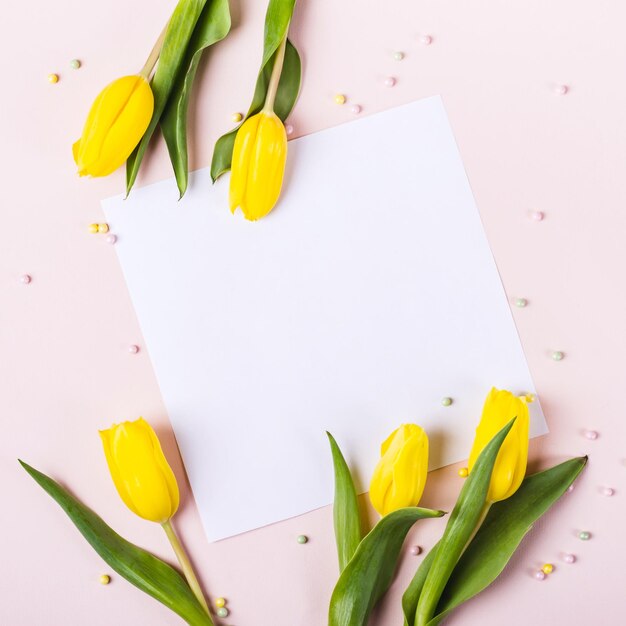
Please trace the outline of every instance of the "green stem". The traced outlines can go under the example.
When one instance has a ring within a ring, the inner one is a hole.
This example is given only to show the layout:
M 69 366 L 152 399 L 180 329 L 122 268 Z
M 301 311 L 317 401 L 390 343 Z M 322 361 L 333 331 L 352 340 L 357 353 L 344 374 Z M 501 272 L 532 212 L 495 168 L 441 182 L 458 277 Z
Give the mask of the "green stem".
M 266 97 L 263 109 L 263 113 L 272 113 L 274 110 L 274 104 L 282 72 L 285 54 L 287 36 L 285 33 L 285 36 L 278 47 L 269 83 Z
M 189 585 L 196 598 L 210 616 L 210 612 L 192 565 L 188 556 L 173 528 L 170 519 L 161 525 L 166 534 L 170 542 Z
M 140 69 L 139 75 L 143 76 L 148 81 L 160 55 L 167 31 L 169 23 L 169 20 L 163 29 L 159 37 L 153 47 L 146 62 L 141 70 Z

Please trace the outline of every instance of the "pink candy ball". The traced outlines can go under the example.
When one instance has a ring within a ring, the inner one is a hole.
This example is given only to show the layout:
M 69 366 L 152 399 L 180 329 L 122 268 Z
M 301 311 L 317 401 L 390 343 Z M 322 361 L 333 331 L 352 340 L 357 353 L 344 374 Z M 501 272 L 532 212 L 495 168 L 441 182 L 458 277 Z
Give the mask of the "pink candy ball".
M 571 493 L 574 489 L 574 485 L 572 483 L 567 489 L 567 493 Z
M 563 84 L 559 84 L 554 87 L 554 92 L 558 95 L 564 95 L 568 93 L 569 89 L 568 85 Z
M 396 79 L 393 77 L 387 77 L 384 81 L 384 85 L 388 87 L 392 87 L 395 86 L 396 82 Z
M 20 283 L 25 285 L 29 284 L 32 280 L 32 278 L 30 275 L 26 274 L 25 274 L 21 276 L 19 280 Z
M 114 234 L 111 233 L 106 236 L 105 241 L 110 244 L 115 244 L 117 240 L 117 236 Z
M 546 578 L 546 574 L 541 570 L 539 570 L 535 572 L 534 577 L 538 580 L 543 580 Z
M 535 211 L 531 212 L 530 216 L 533 221 L 542 221 L 544 218 L 544 213 L 540 211 Z
M 140 349 L 139 346 L 132 344 L 134 345 L 130 345 L 128 349 L 128 352 L 132 354 L 136 354 L 138 353 Z
M 432 42 L 432 37 L 429 35 L 424 34 L 426 35 L 421 35 L 419 38 L 419 42 L 423 45 L 430 45 Z
M 613 496 L 615 492 L 613 488 L 608 487 L 604 487 L 602 490 L 602 494 L 607 497 L 609 497 Z
M 287 124 L 285 127 L 286 134 L 289 135 L 290 135 L 294 132 L 294 128 L 291 124 Z
M 586 430 L 584 434 L 585 437 L 590 440 L 596 440 L 598 437 L 598 432 L 593 430 Z
M 572 564 L 576 561 L 576 559 L 575 555 L 571 554 L 564 554 L 562 558 L 565 563 Z
M 354 105 L 352 105 L 350 109 L 353 114 L 358 114 L 360 113 L 362 109 L 360 105 L 356 104 Z
M 420 546 L 416 545 L 415 545 L 410 548 L 410 553 L 415 556 L 419 555 L 422 551 L 422 549 Z

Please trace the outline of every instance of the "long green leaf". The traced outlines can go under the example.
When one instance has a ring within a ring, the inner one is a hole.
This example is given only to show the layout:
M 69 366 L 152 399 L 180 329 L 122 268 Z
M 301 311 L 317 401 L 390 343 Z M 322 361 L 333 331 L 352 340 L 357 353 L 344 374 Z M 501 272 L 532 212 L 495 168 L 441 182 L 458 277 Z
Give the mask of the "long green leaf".
M 400 509 L 383 517 L 367 536 L 360 543 L 353 557 L 341 574 L 331 597 L 328 626 L 365 626 L 373 607 L 388 589 L 393 578 L 401 548 L 407 533 L 418 519 L 440 517 L 445 512 L 414 507 Z
M 149 125 L 140 142 L 127 161 L 126 170 L 126 178 L 127 194 L 130 192 L 138 174 L 139 168 L 151 138 L 158 124 L 185 58 L 186 52 L 197 22 L 203 10 L 207 0 L 179 0 L 170 19 L 161 51 L 156 71 L 152 80 L 151 85 L 154 96 L 154 111 Z
M 199 18 L 187 50 L 185 59 L 182 66 L 186 71 L 181 71 L 173 88 L 160 122 L 161 129 L 165 139 L 181 197 L 186 191 L 188 183 L 187 115 L 190 95 L 197 70 L 203 51 L 210 46 L 224 38 L 230 30 L 231 22 L 228 0 L 208 0 L 206 5 Z
M 434 615 L 439 600 L 456 564 L 479 525 L 486 508 L 486 500 L 492 472 L 500 448 L 515 420 L 511 420 L 505 427 L 498 432 L 482 451 L 470 475 L 462 488 L 441 540 L 432 564 L 427 574 L 419 597 L 415 617 L 404 615 L 409 625 L 425 626 Z
M 527 477 L 513 496 L 492 506 L 480 529 L 460 559 L 450 579 L 440 600 L 435 618 L 429 622 L 428 626 L 435 626 L 457 607 L 479 593 L 492 583 L 503 570 L 524 537 L 530 530 L 535 522 L 561 497 L 586 465 L 587 457 L 577 457 L 549 469 Z
M 20 460 L 21 464 L 30 475 L 62 508 L 84 537 L 109 566 L 128 581 L 175 612 L 191 626 L 213 626 L 213 622 L 198 602 L 188 585 L 181 575 L 170 566 L 146 551 L 130 543 L 116 533 L 95 513 L 70 494 L 52 479 Z
M 335 486 L 334 506 L 333 510 L 334 516 L 334 527 L 340 571 L 343 571 L 348 563 L 352 558 L 361 540 L 361 526 L 357 495 L 349 468 L 338 445 L 332 435 L 327 432 L 331 448 L 334 468 Z
M 270 0 L 265 20 L 265 27 L 263 57 L 260 71 L 256 82 L 254 94 L 248 111 L 242 123 L 249 117 L 259 112 L 263 106 L 277 50 L 287 33 L 293 12 L 295 0 Z M 299 92 L 301 79 L 301 63 L 299 55 L 291 41 L 287 40 L 284 61 L 273 110 L 283 122 L 292 110 Z M 211 168 L 211 174 L 213 181 L 230 169 L 233 147 L 238 127 L 219 138 L 215 145 Z
M 402 597 L 402 605 L 404 617 L 404 626 L 413 626 L 419 598 L 428 573 L 436 555 L 439 544 L 438 541 L 424 558 L 412 580 Z

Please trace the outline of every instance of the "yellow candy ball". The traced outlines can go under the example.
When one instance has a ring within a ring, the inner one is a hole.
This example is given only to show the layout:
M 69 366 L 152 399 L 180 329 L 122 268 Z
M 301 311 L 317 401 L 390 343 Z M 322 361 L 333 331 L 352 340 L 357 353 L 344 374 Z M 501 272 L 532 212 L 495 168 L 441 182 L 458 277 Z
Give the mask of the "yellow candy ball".
M 243 116 L 241 113 L 238 112 L 233 114 L 232 113 L 231 120 L 235 123 L 242 122 Z
M 468 468 L 462 468 L 458 470 L 458 473 L 459 477 L 466 478 L 468 475 Z
M 109 227 L 108 224 L 104 223 L 100 223 L 102 224 L 98 224 L 97 228 L 97 232 L 100 233 L 106 233 L 109 231 Z
M 109 575 L 104 574 L 100 576 L 99 580 L 100 584 L 104 585 L 108 585 L 110 583 L 110 579 L 111 580 Z
M 542 570 L 545 574 L 549 574 L 553 572 L 554 568 L 554 567 L 552 564 L 548 563 L 543 565 Z
M 99 225 L 94 223 L 89 225 L 88 229 L 90 233 L 94 234 L 99 232 Z
M 222 608 L 225 606 L 226 602 L 225 598 L 221 597 L 215 600 L 215 606 L 218 608 Z
M 59 81 L 59 77 L 57 74 L 53 73 L 50 73 L 47 78 L 49 83 L 54 84 L 58 82 Z
M 342 105 L 345 104 L 346 100 L 346 96 L 342 94 L 337 94 L 334 99 L 336 104 Z

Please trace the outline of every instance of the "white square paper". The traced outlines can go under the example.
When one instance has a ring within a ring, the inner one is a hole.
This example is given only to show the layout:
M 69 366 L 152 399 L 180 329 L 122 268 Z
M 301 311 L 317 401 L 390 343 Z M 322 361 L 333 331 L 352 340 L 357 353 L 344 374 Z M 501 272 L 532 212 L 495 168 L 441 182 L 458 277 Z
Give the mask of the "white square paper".
M 532 393 L 533 384 L 508 305 L 441 100 L 433 97 L 291 141 L 283 194 L 274 213 L 254 224 L 228 212 L 228 176 L 212 187 L 208 168 L 193 174 L 189 191 L 180 203 L 173 179 L 138 189 L 125 202 L 120 196 L 103 202 L 109 224 L 119 238 L 116 247 L 209 539 L 220 539 L 309 511 L 333 501 L 332 465 L 324 430 L 333 432 L 364 489 L 378 457 L 379 443 L 403 421 L 425 426 L 431 441 L 431 469 L 467 458 L 485 395 L 492 385 Z M 547 432 L 539 404 L 532 404 L 532 436 Z M 443 395 L 455 398 L 450 408 L 440 405 Z

